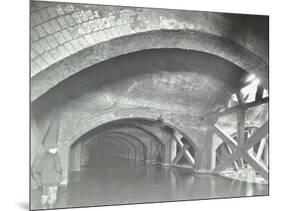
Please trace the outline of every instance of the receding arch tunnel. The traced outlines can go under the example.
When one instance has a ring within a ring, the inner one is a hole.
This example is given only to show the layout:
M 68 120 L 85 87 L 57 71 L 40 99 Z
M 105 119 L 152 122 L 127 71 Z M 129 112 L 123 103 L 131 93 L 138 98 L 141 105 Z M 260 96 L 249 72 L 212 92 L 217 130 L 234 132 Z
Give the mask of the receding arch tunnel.
M 70 172 L 73 170 L 81 170 L 81 167 L 88 166 L 90 162 L 94 162 L 93 158 L 99 159 L 100 158 L 104 159 L 104 154 L 107 154 L 107 158 L 118 158 L 129 159 L 137 161 L 142 161 L 147 164 L 170 164 L 175 157 L 179 149 L 177 149 L 175 140 L 172 140 L 174 135 L 173 133 L 176 128 L 171 128 L 165 125 L 161 121 L 161 124 L 152 119 L 132 118 L 126 119 L 118 120 L 104 124 L 90 131 L 82 136 L 73 143 L 71 145 L 71 161 Z M 190 138 L 186 138 L 184 142 L 188 143 L 192 152 L 193 156 L 197 149 L 198 148 L 193 148 L 194 144 Z M 122 152 L 118 148 L 120 144 L 127 149 Z M 102 144 L 105 142 L 109 142 L 113 143 L 111 146 Z M 108 148 L 110 148 L 112 155 L 108 154 Z M 150 129 L 144 129 L 149 125 Z M 114 153 L 115 147 L 117 147 L 115 152 Z
M 236 19 L 230 15 L 210 14 L 206 19 L 194 18 L 199 16 L 192 12 L 185 16 L 180 12 L 174 14 L 175 23 L 171 24 L 161 19 L 170 17 L 167 12 L 161 11 L 160 22 L 167 24 L 153 28 L 133 29 L 119 36 L 90 45 L 66 54 L 57 61 L 51 61 L 48 66 L 37 66 L 40 59 L 48 59 L 47 54 L 38 55 L 32 59 L 31 98 L 32 155 L 31 163 L 41 156 L 39 149 L 56 140 L 63 170 L 63 184 L 66 188 L 69 198 L 67 205 L 80 205 L 73 194 L 89 195 L 93 194 L 96 200 L 94 206 L 109 203 L 126 203 L 125 198 L 130 198 L 131 202 L 136 202 L 191 199 L 218 197 L 218 189 L 213 187 L 221 183 L 225 187 L 221 192 L 226 196 L 239 196 L 248 194 L 239 184 L 229 191 L 229 181 L 210 175 L 232 166 L 221 162 L 244 143 L 237 143 L 243 139 L 246 128 L 256 128 L 263 136 L 268 118 L 268 108 L 262 104 L 268 102 L 268 63 L 265 37 L 256 35 L 256 30 L 242 30 L 246 26 L 240 26 Z M 255 143 L 252 155 L 263 159 L 257 164 L 246 157 L 234 161 L 236 167 L 249 166 L 266 179 L 267 175 L 266 162 L 268 165 L 267 138 L 259 144 Z M 102 190 L 110 184 L 121 194 L 116 202 L 108 191 L 103 197 L 92 192 L 93 184 L 97 190 Z M 242 90 L 252 84 L 248 79 L 252 72 L 259 81 L 254 90 L 243 94 Z M 266 187 L 250 187 L 259 196 L 268 191 Z M 93 205 L 92 199 L 86 197 L 84 205 Z M 37 49 L 40 40 L 34 42 L 32 50 Z M 80 42 L 85 36 L 80 34 L 76 39 Z M 153 190 L 163 194 L 158 196 L 153 195 Z M 237 34 L 230 34 L 233 26 Z M 148 20 L 155 20 L 154 13 Z M 244 126 L 239 125 L 244 117 Z M 247 138 L 252 138 L 247 131 Z M 132 190 L 131 195 L 125 190 Z M 236 133 L 235 139 L 230 135 Z M 139 187 L 142 193 L 136 192 Z M 233 116 L 232 111 L 238 114 Z

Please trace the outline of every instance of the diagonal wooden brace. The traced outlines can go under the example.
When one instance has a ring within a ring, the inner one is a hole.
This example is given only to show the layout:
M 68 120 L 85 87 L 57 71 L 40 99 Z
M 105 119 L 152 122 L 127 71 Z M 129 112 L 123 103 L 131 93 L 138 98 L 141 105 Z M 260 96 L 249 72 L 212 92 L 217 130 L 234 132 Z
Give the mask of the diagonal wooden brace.
M 239 146 L 233 146 L 235 145 L 232 141 L 232 140 L 225 136 L 224 136 L 223 140 L 231 144 L 233 148 L 233 153 L 230 155 L 213 170 L 217 172 L 218 172 L 223 170 L 230 165 L 236 160 L 241 157 L 247 161 L 252 167 L 253 168 L 265 178 L 267 179 L 268 177 L 268 172 L 267 167 L 263 165 L 263 164 L 253 157 L 248 154 L 248 150 L 256 144 L 261 141 L 261 139 L 265 137 L 268 133 L 268 120 L 261 128 L 257 129 L 257 130 L 246 142 Z M 223 137 L 221 133 L 220 134 L 216 133 L 221 137 Z M 214 130 L 217 132 L 220 130 Z
M 174 134 L 174 139 L 175 137 L 176 142 L 180 149 L 180 156 L 179 158 L 177 154 L 176 158 L 173 160 L 173 164 L 175 160 L 176 161 L 178 162 L 182 156 L 184 156 L 186 160 L 187 160 L 190 165 L 194 165 L 195 162 L 194 159 L 188 150 L 188 146 L 183 144 L 179 137 L 179 135 Z
M 256 101 L 248 103 L 242 103 L 238 105 L 227 109 L 223 111 L 217 113 L 218 116 L 221 116 L 226 115 L 231 113 L 236 112 L 242 109 L 242 110 L 257 106 L 265 103 L 268 103 L 269 99 L 269 97 L 265 97 L 265 98 L 260 99 Z

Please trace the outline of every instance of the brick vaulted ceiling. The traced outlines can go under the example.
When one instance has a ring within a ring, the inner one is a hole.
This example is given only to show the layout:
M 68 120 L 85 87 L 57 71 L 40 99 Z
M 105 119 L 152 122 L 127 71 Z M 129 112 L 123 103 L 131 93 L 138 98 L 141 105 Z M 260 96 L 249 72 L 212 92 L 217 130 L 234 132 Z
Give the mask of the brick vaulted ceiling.
M 173 113 L 198 117 L 202 117 L 226 104 L 232 92 L 242 85 L 241 79 L 246 76 L 246 72 L 234 65 L 218 57 L 209 54 L 192 51 L 173 49 L 154 50 L 147 50 L 118 57 L 93 66 L 78 73 L 61 83 L 33 103 L 33 110 L 37 116 L 43 116 L 54 108 L 60 107 L 71 112 L 80 111 L 92 113 L 101 112 L 108 109 L 119 108 L 127 108 L 138 107 L 158 109 L 164 113 Z
M 101 62 L 118 56 L 148 49 L 174 48 L 194 50 L 216 55 L 238 66 L 244 70 L 256 74 L 261 80 L 261 85 L 267 88 L 268 84 L 268 32 L 267 27 L 268 19 L 262 16 L 251 19 L 252 16 L 204 12 L 142 8 L 73 4 L 61 3 L 32 2 L 31 11 L 31 97 L 33 101 L 64 80 L 78 72 Z

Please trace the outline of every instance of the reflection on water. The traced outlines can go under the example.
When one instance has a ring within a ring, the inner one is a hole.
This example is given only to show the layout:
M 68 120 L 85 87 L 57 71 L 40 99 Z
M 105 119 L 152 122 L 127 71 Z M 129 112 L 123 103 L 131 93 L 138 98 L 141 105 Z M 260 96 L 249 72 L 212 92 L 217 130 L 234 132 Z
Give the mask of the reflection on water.
M 187 169 L 168 167 L 163 167 L 159 165 L 144 165 L 143 162 L 124 159 L 111 158 L 103 159 L 94 158 L 91 166 L 88 166 L 80 172 L 72 173 L 69 186 L 66 188 L 61 188 L 59 193 L 58 202 L 56 207 L 67 207 L 90 206 L 118 204 L 167 201 L 200 199 L 213 198 L 263 195 L 268 195 L 268 186 L 261 184 L 254 184 L 206 174 L 195 174 Z M 38 190 L 32 192 L 32 202 L 33 208 L 40 208 L 40 198 Z

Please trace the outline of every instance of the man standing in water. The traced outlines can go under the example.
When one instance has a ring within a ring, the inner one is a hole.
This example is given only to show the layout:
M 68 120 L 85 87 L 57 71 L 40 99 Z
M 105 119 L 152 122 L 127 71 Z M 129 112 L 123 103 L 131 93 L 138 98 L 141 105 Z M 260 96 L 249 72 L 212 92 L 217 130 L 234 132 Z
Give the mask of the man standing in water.
M 36 165 L 34 171 L 37 182 L 39 186 L 41 186 L 42 190 L 41 199 L 42 208 L 46 209 L 47 208 L 53 208 L 56 203 L 57 197 L 58 187 L 62 179 L 62 171 L 61 162 L 57 152 L 58 149 L 56 145 L 51 147 L 50 147 L 46 153 L 41 157 L 39 161 Z

